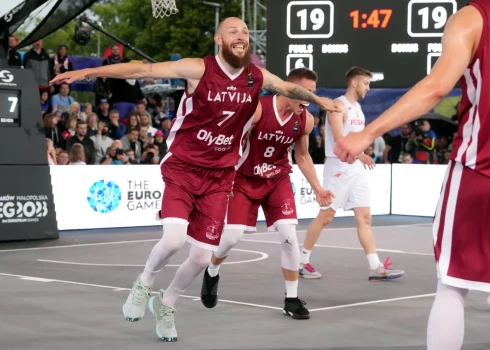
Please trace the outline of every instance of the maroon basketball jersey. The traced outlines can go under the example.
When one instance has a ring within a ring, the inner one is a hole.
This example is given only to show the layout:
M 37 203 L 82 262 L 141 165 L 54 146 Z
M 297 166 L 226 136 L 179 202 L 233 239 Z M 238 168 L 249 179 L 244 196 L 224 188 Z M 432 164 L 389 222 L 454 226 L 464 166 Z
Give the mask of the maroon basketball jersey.
M 451 159 L 456 161 L 486 176 L 490 177 L 490 64 L 490 26 L 490 1 L 486 0 L 475 0 L 469 3 L 469 4 L 479 10 L 483 18 L 483 29 L 479 45 L 473 59 L 469 65 L 460 81 L 462 92 L 462 98 L 460 103 L 458 112 L 459 128 L 457 136 L 453 142 L 453 146 Z
M 227 72 L 217 56 L 208 56 L 204 58 L 205 72 L 195 90 L 192 94 L 185 92 L 180 103 L 176 117 L 173 122 L 167 141 L 169 153 L 183 161 L 200 167 L 213 169 L 232 167 L 236 165 L 242 153 L 242 140 L 251 125 L 258 102 L 263 83 L 262 71 L 252 63 L 234 75 Z
M 303 135 L 306 123 L 306 111 L 299 115 L 292 113 L 286 120 L 282 121 L 277 111 L 276 104 L 277 95 L 271 96 L 270 95 L 259 98 L 262 105 L 262 115 L 260 120 L 255 126 L 247 141 L 243 157 L 239 161 L 238 166 L 238 172 L 244 175 L 265 178 L 272 178 L 291 173 L 292 169 L 291 150 L 295 141 Z

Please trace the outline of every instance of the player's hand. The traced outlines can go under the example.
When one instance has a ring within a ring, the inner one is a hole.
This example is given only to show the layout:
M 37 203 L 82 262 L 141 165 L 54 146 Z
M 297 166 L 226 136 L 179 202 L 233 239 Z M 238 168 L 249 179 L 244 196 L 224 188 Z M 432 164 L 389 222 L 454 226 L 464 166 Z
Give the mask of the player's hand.
M 319 106 L 324 110 L 331 112 L 342 112 L 341 106 L 341 102 L 337 101 L 334 101 L 328 98 L 324 97 L 320 97 L 320 101 Z
M 82 80 L 86 78 L 86 72 L 83 68 L 82 70 L 71 71 L 63 73 L 58 75 L 49 82 L 50 85 L 57 85 L 63 83 L 67 82 L 66 83 L 70 84 L 76 81 Z
M 372 157 L 363 153 L 361 153 L 358 158 L 363 164 L 365 169 L 367 166 L 370 170 L 374 169 L 375 165 L 375 163 Z
M 346 162 L 351 164 L 355 162 L 357 156 L 363 151 L 369 147 L 373 142 L 369 135 L 363 131 L 357 133 L 355 132 L 350 132 L 348 135 L 337 140 L 334 150 L 334 153 L 341 161 Z
M 325 207 L 331 205 L 333 198 L 335 198 L 334 194 L 329 190 L 323 190 L 323 189 L 315 193 L 316 197 L 316 201 L 318 202 L 321 207 Z

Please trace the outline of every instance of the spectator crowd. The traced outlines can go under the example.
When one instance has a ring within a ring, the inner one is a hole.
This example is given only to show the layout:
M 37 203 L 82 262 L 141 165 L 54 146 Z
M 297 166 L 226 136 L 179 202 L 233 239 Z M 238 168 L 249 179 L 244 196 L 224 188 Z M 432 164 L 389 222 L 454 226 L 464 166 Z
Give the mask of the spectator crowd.
M 68 47 L 62 44 L 51 58 L 42 46 L 42 40 L 36 41 L 21 61 L 20 55 L 13 49 L 17 43 L 15 38 L 9 37 L 9 65 L 18 66 L 33 70 L 39 87 L 41 108 L 47 145 L 48 163 L 57 165 L 76 164 L 128 165 L 143 164 L 158 164 L 167 152 L 166 142 L 174 113 L 166 105 L 165 97 L 158 94 L 144 96 L 141 88 L 148 85 L 169 83 L 162 79 L 126 79 L 98 78 L 95 83 L 94 92 L 95 106 L 85 101 L 78 101 L 72 96 L 69 83 L 49 86 L 49 81 L 59 74 L 73 69 L 73 65 L 68 55 Z M 401 126 L 397 135 L 393 136 L 388 133 L 377 139 L 365 152 L 377 163 L 432 164 L 447 164 L 452 147 L 453 136 L 437 135 L 431 128 L 430 120 L 420 120 L 415 123 Z M 315 125 L 309 141 L 309 151 L 315 164 L 323 164 L 325 160 L 324 143 L 326 114 L 322 112 L 322 116 L 315 115 Z M 103 65 L 130 61 L 121 54 L 119 45 L 113 45 L 109 56 L 104 60 Z M 143 64 L 149 62 L 143 59 Z

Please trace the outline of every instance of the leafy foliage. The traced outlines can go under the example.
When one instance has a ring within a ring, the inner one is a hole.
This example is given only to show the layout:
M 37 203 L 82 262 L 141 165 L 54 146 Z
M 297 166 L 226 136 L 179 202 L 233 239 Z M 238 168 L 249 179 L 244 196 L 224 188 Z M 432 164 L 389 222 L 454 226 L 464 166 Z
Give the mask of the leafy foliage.
M 177 14 L 161 19 L 157 19 L 152 16 L 151 0 L 101 0 L 90 9 L 97 21 L 101 22 L 103 28 L 114 35 L 129 43 L 149 56 L 159 61 L 169 60 L 171 54 L 178 53 L 184 57 L 200 57 L 214 53 L 215 8 L 204 4 L 202 0 L 176 0 L 176 4 L 179 10 Z M 97 31 L 93 30 L 90 43 L 86 46 L 80 46 L 72 40 L 78 20 L 74 20 L 54 33 L 43 39 L 43 47 L 53 54 L 61 44 L 66 44 L 69 48 L 69 53 L 73 55 L 96 56 L 97 50 Z M 220 19 L 225 17 L 241 15 L 241 0 L 218 0 L 223 6 L 220 10 Z M 101 33 L 101 56 L 109 45 L 114 44 L 114 40 Z M 141 57 L 129 49 L 124 49 L 125 56 L 134 59 L 140 59 Z

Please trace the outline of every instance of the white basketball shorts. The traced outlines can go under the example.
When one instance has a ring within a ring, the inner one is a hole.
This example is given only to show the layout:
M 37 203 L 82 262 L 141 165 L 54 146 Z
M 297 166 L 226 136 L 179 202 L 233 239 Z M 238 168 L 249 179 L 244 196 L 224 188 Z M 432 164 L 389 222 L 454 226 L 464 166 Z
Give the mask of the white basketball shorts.
M 350 210 L 354 208 L 365 207 L 371 207 L 370 190 L 369 183 L 366 172 L 368 171 L 360 161 L 356 160 L 352 165 L 341 161 L 337 158 L 327 158 L 324 165 L 323 188 L 332 191 L 335 197 L 330 206 L 319 208 L 325 210 L 331 208 L 336 211 L 340 208 L 344 210 Z

